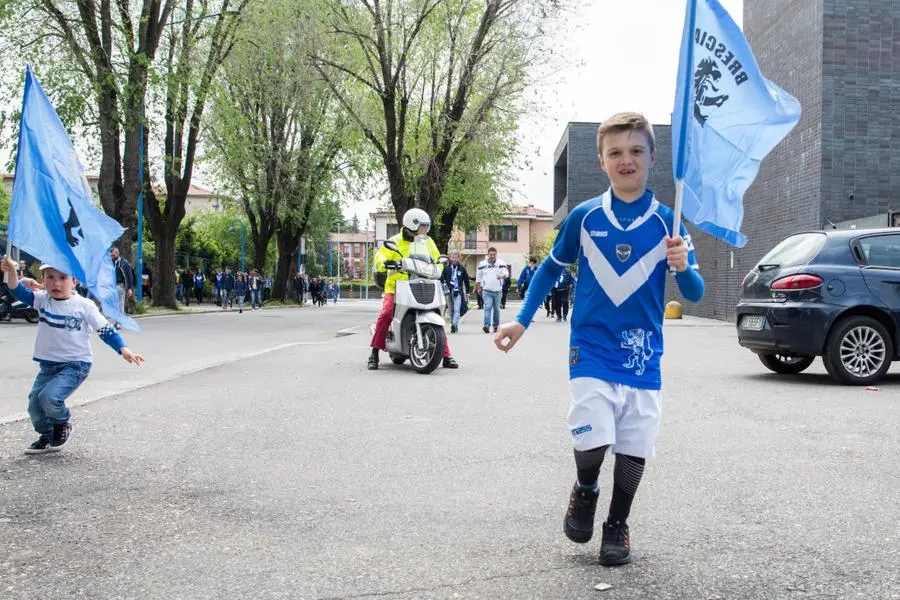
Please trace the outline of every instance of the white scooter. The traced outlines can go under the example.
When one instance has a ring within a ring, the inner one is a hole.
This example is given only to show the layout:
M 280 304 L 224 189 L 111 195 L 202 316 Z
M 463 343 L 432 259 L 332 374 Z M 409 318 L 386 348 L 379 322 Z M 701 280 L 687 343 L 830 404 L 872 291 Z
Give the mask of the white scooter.
M 410 256 L 385 263 L 386 268 L 408 274 L 409 278 L 396 281 L 395 299 L 392 321 L 386 337 L 386 350 L 394 364 L 401 365 L 408 359 L 418 373 L 429 374 L 441 363 L 447 339 L 443 315 L 446 304 L 440 280 L 447 257 L 442 255 L 437 263 L 433 261 L 424 238 L 415 240 L 410 249 Z M 385 247 L 399 254 L 399 249 L 393 241 L 389 240 L 384 243 Z

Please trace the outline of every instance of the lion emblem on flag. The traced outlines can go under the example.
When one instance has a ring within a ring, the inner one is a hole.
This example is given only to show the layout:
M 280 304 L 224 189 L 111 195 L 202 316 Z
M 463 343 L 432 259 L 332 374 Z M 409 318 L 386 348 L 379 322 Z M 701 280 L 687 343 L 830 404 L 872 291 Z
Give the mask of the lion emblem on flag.
M 701 111 L 701 107 L 721 107 L 730 97 L 726 94 L 718 94 L 719 90 L 716 84 L 721 80 L 722 74 L 716 62 L 708 57 L 700 61 L 693 77 L 695 102 L 694 107 L 694 115 L 702 127 L 709 116 Z

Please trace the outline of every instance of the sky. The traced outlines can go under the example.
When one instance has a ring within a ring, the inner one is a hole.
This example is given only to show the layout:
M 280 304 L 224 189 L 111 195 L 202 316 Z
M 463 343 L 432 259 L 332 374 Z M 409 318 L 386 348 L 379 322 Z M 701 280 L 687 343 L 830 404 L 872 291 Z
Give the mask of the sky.
M 510 201 L 520 205 L 530 204 L 549 211 L 553 209 L 553 153 L 569 121 L 598 122 L 619 111 L 634 110 L 641 112 L 653 123 L 669 124 L 675 93 L 675 81 L 685 8 L 685 0 L 583 0 L 583 10 L 571 18 L 559 34 L 564 37 L 560 44 L 570 56 L 557 77 L 546 81 L 536 89 L 536 95 L 545 110 L 521 121 L 519 133 L 521 154 L 533 167 L 520 169 L 511 174 L 516 189 Z M 344 211 L 349 219 L 356 215 L 362 224 L 380 203 L 379 199 L 347 205 Z M 742 26 L 743 0 L 719 0 L 737 24 Z

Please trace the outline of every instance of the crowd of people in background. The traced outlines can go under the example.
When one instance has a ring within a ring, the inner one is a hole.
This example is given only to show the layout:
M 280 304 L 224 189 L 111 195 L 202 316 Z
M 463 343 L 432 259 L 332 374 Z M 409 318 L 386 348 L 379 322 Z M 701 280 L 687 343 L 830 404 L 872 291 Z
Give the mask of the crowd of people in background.
M 270 299 L 273 282 L 271 277 L 252 269 L 248 272 L 234 272 L 227 266 L 215 268 L 209 273 L 188 268 L 177 268 L 175 273 L 176 289 L 176 298 L 187 306 L 193 302 L 197 304 L 208 302 L 225 309 L 237 307 L 239 313 L 243 313 L 245 305 L 252 311 L 260 309 Z M 308 300 L 315 306 L 325 306 L 329 300 L 336 303 L 340 297 L 340 288 L 336 280 L 317 277 L 307 278 L 298 272 L 290 280 L 290 296 L 298 306 L 304 306 Z

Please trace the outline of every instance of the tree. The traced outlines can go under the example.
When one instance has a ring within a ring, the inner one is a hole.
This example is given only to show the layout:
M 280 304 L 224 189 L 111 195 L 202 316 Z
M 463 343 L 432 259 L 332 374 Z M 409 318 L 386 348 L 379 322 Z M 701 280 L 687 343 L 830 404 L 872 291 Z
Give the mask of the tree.
M 191 180 L 207 94 L 214 74 L 232 49 L 237 18 L 249 0 L 199 0 L 141 0 L 134 7 L 129 0 L 20 0 L 10 19 L 26 32 L 14 42 L 22 50 L 49 60 L 51 65 L 75 64 L 75 69 L 64 67 L 62 73 L 77 75 L 67 99 L 82 102 L 89 114 L 96 116 L 100 142 L 99 194 L 103 210 L 127 228 L 121 242 L 126 255 L 131 254 L 131 237 L 135 228 L 138 195 L 144 190 L 144 205 L 155 240 L 155 273 L 153 304 L 175 307 L 174 261 L 175 240 Z M 163 142 L 163 177 L 166 189 L 165 206 L 161 206 L 151 186 L 150 141 L 154 130 L 147 118 L 148 91 L 155 86 L 163 87 L 165 123 Z M 168 41 L 168 55 L 161 66 L 156 53 L 165 35 Z M 173 19 L 176 8 L 180 20 Z M 124 155 L 121 142 L 124 129 Z
M 193 0 L 186 0 L 180 35 L 174 31 L 170 32 L 166 62 L 160 73 L 160 80 L 165 82 L 165 121 L 163 171 L 166 193 L 163 204 L 150 186 L 145 186 L 144 207 L 156 242 L 155 257 L 157 276 L 154 282 L 153 304 L 157 306 L 176 307 L 174 270 L 176 239 L 179 226 L 185 215 L 185 204 L 192 177 L 206 103 L 214 75 L 233 48 L 240 15 L 250 0 L 220 0 L 217 13 L 205 13 L 210 8 L 207 0 L 199 0 L 199 14 L 194 13 L 195 5 Z M 144 173 L 151 172 L 149 158 L 144 154 Z M 212 21 L 212 26 L 206 23 L 208 16 Z
M 7 27 L 14 36 L 6 51 L 23 51 L 44 68 L 41 72 L 49 89 L 56 89 L 60 100 L 57 107 L 64 122 L 71 124 L 79 111 L 95 119 L 100 144 L 99 197 L 103 209 L 126 229 L 121 245 L 125 255 L 131 257 L 131 237 L 135 230 L 137 201 L 141 185 L 139 180 L 140 126 L 145 120 L 144 109 L 150 71 L 167 21 L 176 0 L 142 0 L 137 7 L 132 7 L 128 0 L 33 0 L 23 0 L 14 8 L 9 7 Z M 124 129 L 124 156 L 121 150 Z
M 9 221 L 9 211 L 11 203 L 11 196 L 6 190 L 4 186 L 0 185 L 0 224 L 4 225 L 8 225 Z M 0 252 L 5 252 L 5 248 L 0 248 Z
M 315 29 L 310 26 L 307 13 L 290 0 L 276 0 L 248 11 L 243 33 L 248 37 L 265 30 L 266 36 L 253 43 L 241 44 L 225 64 L 215 98 L 212 138 L 219 170 L 240 198 L 250 224 L 255 248 L 265 248 L 273 237 L 278 247 L 272 296 L 283 299 L 286 295 L 287 284 L 300 242 L 320 205 L 331 194 L 339 160 L 346 162 L 352 150 L 353 142 L 344 116 L 337 106 L 333 95 L 311 68 L 308 61 L 310 48 L 319 42 Z
M 462 205 L 446 205 L 443 196 L 454 175 L 462 183 L 470 173 L 492 172 L 491 165 L 506 159 L 507 153 L 481 152 L 482 165 L 468 152 L 473 145 L 510 147 L 510 129 L 530 73 L 540 61 L 544 51 L 540 44 L 559 3 L 539 0 L 420 0 L 416 2 L 384 2 L 365 0 L 356 3 L 334 0 L 320 14 L 344 52 L 337 57 L 322 50 L 314 55 L 314 64 L 376 152 L 383 166 L 398 223 L 405 211 L 416 205 L 439 217 L 435 235 L 438 246 L 445 249 Z

